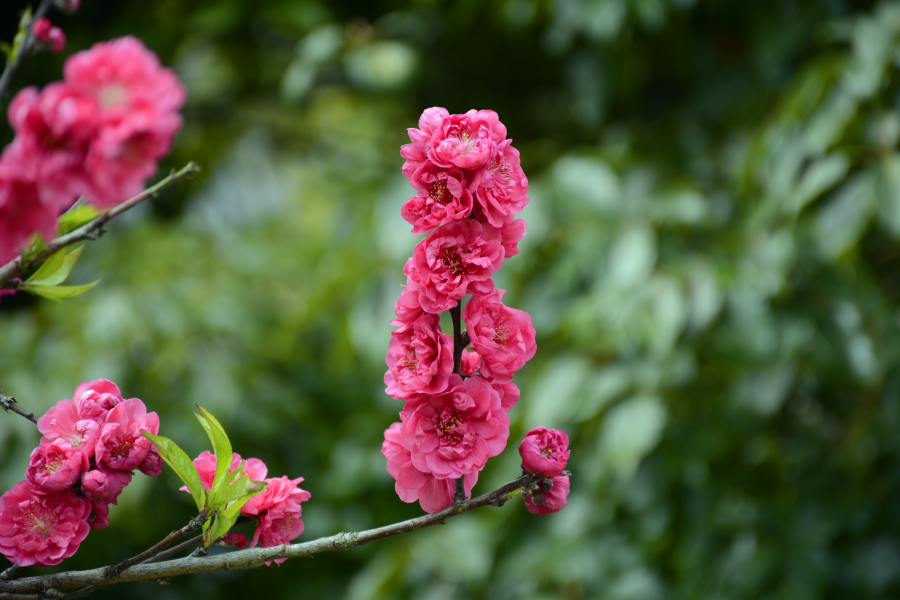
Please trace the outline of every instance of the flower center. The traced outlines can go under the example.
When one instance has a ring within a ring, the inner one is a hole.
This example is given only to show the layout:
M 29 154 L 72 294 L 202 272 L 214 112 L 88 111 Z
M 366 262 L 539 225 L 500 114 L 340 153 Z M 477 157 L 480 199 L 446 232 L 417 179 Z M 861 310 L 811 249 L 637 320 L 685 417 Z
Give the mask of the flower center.
M 110 449 L 110 455 L 116 458 L 123 458 L 127 457 L 131 450 L 134 446 L 134 441 L 127 439 L 122 439 L 118 444 Z
M 28 529 L 34 535 L 45 538 L 52 534 L 57 522 L 57 516 L 56 512 L 51 512 L 39 511 L 34 507 L 24 514 L 24 528 Z
M 407 346 L 406 351 L 404 355 L 398 362 L 400 368 L 406 368 L 414 370 L 418 366 L 419 362 L 416 356 L 415 350 L 411 346 Z
M 457 431 L 458 426 L 463 422 L 462 415 L 460 411 L 449 412 L 446 410 L 441 413 L 434 415 L 433 420 L 439 437 L 450 445 L 458 445 L 462 440 L 464 436 Z
M 61 462 L 57 459 L 52 459 L 51 461 L 45 462 L 40 471 L 45 472 L 53 473 L 57 472 L 61 466 Z
M 546 448 L 541 452 L 541 456 L 544 458 L 548 458 L 552 455 L 553 451 L 550 447 Z
M 106 86 L 105 86 L 100 90 L 99 97 L 100 102 L 103 108 L 108 108 L 122 103 L 126 100 L 128 95 L 126 87 L 119 84 L 111 84 Z
M 495 327 L 495 335 L 493 341 L 501 345 L 505 345 L 509 338 L 511 333 L 510 328 L 504 325 L 499 326 Z
M 446 180 L 442 179 L 437 179 L 431 186 L 429 195 L 435 202 L 446 206 L 450 201 L 450 195 L 447 188 Z
M 457 249 L 453 248 L 445 248 L 441 256 L 441 260 L 445 266 L 453 275 L 458 276 L 463 274 L 465 270 L 461 257 Z

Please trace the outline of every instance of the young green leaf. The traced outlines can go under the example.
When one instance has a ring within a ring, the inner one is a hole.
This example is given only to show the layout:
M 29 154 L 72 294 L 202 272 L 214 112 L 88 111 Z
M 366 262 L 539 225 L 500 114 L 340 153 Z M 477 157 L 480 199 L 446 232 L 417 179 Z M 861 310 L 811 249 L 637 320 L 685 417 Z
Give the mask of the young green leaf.
M 171 440 L 162 436 L 158 436 L 142 431 L 141 433 L 154 445 L 162 458 L 175 472 L 181 480 L 188 488 L 199 510 L 203 511 L 206 507 L 206 494 L 203 488 L 196 468 L 186 453 Z
M 74 286 L 50 286 L 42 285 L 22 284 L 19 289 L 35 295 L 38 295 L 51 300 L 60 301 L 80 295 L 86 292 L 99 283 L 99 279 L 89 284 Z
M 66 254 L 66 249 L 63 248 L 49 257 L 33 275 L 28 278 L 25 283 L 37 282 L 41 281 L 55 273 L 63 264 Z
M 81 205 L 71 209 L 58 218 L 57 236 L 63 235 L 91 221 L 101 213 L 95 208 L 88 205 Z
M 84 246 L 83 245 L 65 255 L 60 263 L 54 271 L 45 274 L 39 277 L 39 275 L 47 264 L 43 265 L 33 276 L 28 279 L 26 283 L 33 285 L 56 286 L 65 281 L 78 259 L 83 250 Z M 51 258 L 65 252 L 65 250 L 62 250 L 55 254 Z
M 202 414 L 195 414 L 207 433 L 213 446 L 217 464 L 215 478 L 210 492 L 211 504 L 220 506 L 219 493 L 226 484 L 226 480 L 229 470 L 233 453 L 231 444 L 224 429 L 211 413 L 199 405 L 198 407 Z

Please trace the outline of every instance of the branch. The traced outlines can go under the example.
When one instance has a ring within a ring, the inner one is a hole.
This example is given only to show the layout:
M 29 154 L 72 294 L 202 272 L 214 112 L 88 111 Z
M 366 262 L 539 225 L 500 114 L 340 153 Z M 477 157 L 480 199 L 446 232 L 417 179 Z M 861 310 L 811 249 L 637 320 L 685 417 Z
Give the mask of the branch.
M 162 562 L 139 564 L 127 569 L 114 578 L 109 578 L 106 567 L 84 571 L 73 571 L 8 581 L 0 581 L 0 600 L 26 600 L 30 598 L 38 599 L 42 592 L 45 597 L 53 597 L 48 590 L 67 590 L 92 585 L 105 585 L 124 582 L 154 580 L 189 574 L 258 567 L 273 559 L 308 557 L 318 553 L 348 549 L 370 542 L 408 533 L 420 529 L 443 523 L 448 519 L 483 506 L 501 506 L 518 490 L 533 483 L 535 478 L 528 473 L 490 492 L 469 500 L 454 504 L 441 511 L 379 528 L 353 533 L 342 533 L 308 542 L 267 548 L 255 548 L 196 558 L 189 557 Z M 68 594 L 62 597 L 71 598 Z
M 173 172 L 167 177 L 137 195 L 102 213 L 93 220 L 82 226 L 51 241 L 32 258 L 27 263 L 22 255 L 0 267 L 0 286 L 4 285 L 13 278 L 22 276 L 30 266 L 44 261 L 59 250 L 67 246 L 80 241 L 97 239 L 105 232 L 102 227 L 105 223 L 147 199 L 155 196 L 165 188 L 181 179 L 195 175 L 200 169 L 195 163 L 190 162 L 178 172 Z
M 36 424 L 38 423 L 33 413 L 21 407 L 13 397 L 7 396 L 2 394 L 2 389 L 0 389 L 0 408 L 3 408 L 7 413 L 11 411 L 27 419 Z
M 0 76 L 0 100 L 4 97 L 11 82 L 14 74 L 20 63 L 23 57 L 31 51 L 31 47 L 34 40 L 31 30 L 34 23 L 48 12 L 52 4 L 53 0 L 43 0 L 28 25 L 28 31 L 20 49 L 12 61 L 7 59 L 5 67 L 3 72 Z

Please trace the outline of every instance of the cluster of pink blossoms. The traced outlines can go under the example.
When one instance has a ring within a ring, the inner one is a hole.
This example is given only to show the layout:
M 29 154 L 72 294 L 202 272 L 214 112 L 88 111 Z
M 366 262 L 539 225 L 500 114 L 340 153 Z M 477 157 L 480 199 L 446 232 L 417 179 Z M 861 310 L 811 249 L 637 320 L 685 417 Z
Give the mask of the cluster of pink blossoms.
M 156 172 L 158 160 L 167 153 L 182 121 L 179 111 L 185 99 L 185 90 L 173 72 L 161 66 L 157 57 L 136 38 L 126 37 L 99 44 L 68 58 L 64 67 L 64 80 L 47 85 L 41 92 L 32 87 L 21 90 L 10 103 L 7 116 L 16 136 L 0 156 L 0 262 L 11 260 L 35 233 L 50 239 L 55 232 L 58 216 L 83 195 L 87 201 L 100 208 L 110 207 L 140 192 L 146 180 Z M 34 34 L 52 46 L 63 32 L 54 35 L 50 22 L 37 21 Z
M 39 447 L 32 453 L 26 473 L 26 478 L 0 497 L 0 552 L 16 565 L 54 565 L 74 554 L 91 529 L 102 529 L 109 524 L 109 504 L 117 504 L 118 495 L 131 482 L 134 469 L 152 477 L 161 473 L 162 459 L 141 431 L 158 434 L 159 420 L 155 412 L 148 413 L 143 402 L 138 398 L 123 399 L 119 388 L 107 379 L 82 382 L 76 389 L 72 400 L 61 400 L 38 420 L 38 429 L 43 435 Z
M 521 168 L 519 156 L 496 112 L 484 110 L 451 115 L 444 107 L 424 110 L 417 129 L 408 129 L 412 143 L 402 146 L 403 172 L 418 193 L 404 204 L 401 215 L 413 226 L 413 234 L 430 233 L 417 244 L 404 269 L 408 282 L 395 306 L 396 319 L 387 355 L 386 393 L 405 402 L 400 419 L 386 430 L 382 450 L 399 496 L 404 502 L 418 501 L 425 512 L 437 512 L 453 503 L 456 479 L 462 478 L 467 498 L 489 458 L 497 455 L 506 447 L 510 423 L 507 413 L 520 398 L 513 377 L 536 352 L 535 332 L 528 313 L 503 305 L 504 290 L 494 288 L 492 277 L 506 259 L 518 253 L 517 244 L 525 234 L 525 221 L 514 216 L 526 206 L 528 182 Z M 454 338 L 441 331 L 439 313 L 457 307 L 467 295 L 473 295 L 461 312 L 471 350 L 463 351 L 458 369 L 454 369 Z
M 250 499 L 241 509 L 242 515 L 258 521 L 253 538 L 249 542 L 250 547 L 254 547 L 258 544 L 264 548 L 287 544 L 302 534 L 304 529 L 301 503 L 311 498 L 310 493 L 298 487 L 304 478 L 291 479 L 286 476 L 266 479 L 268 469 L 262 461 L 256 458 L 242 459 L 240 455 L 233 453 L 229 473 L 242 466 L 242 473 L 254 481 L 264 482 L 268 485 L 262 493 Z M 192 462 L 200 475 L 201 484 L 208 492 L 211 488 L 215 477 L 216 467 L 216 456 L 206 450 Z M 225 543 L 241 548 L 248 546 L 248 537 L 236 532 L 231 532 L 222 539 Z M 278 565 L 288 559 L 283 558 L 274 560 Z M 186 486 L 179 489 L 189 492 Z

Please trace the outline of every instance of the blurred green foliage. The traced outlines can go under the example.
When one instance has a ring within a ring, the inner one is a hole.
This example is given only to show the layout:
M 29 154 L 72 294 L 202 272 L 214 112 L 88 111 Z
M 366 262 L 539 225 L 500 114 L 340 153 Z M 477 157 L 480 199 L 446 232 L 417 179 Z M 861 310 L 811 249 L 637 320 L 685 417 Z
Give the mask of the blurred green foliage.
M 378 448 L 400 406 L 383 393 L 382 376 L 393 303 L 401 291 L 402 267 L 415 242 L 398 211 L 412 190 L 400 174 L 399 146 L 425 106 L 496 109 L 510 130 L 532 183 L 528 235 L 496 279 L 511 305 L 530 312 L 539 335 L 537 357 L 515 378 L 522 390 L 508 450 L 489 464 L 475 491 L 485 491 L 517 474 L 516 441 L 533 425 L 564 428 L 572 436 L 572 492 L 567 510 L 542 519 L 526 513 L 520 501 L 457 518 L 445 527 L 277 568 L 176 579 L 167 589 L 148 583 L 102 589 L 98 597 L 168 598 L 215 597 L 394 599 L 608 598 L 613 600 L 887 598 L 900 596 L 900 309 L 900 81 L 900 3 L 835 0 L 508 0 L 474 1 L 160 0 L 150 3 L 85 0 L 81 13 L 59 18 L 74 51 L 115 35 L 136 34 L 176 68 L 190 90 L 185 126 L 164 169 L 195 160 L 205 168 L 202 177 L 117 220 L 104 240 L 88 245 L 71 278 L 74 283 L 103 279 L 92 292 L 61 305 L 17 296 L 0 307 L 0 385 L 37 413 L 70 394 L 82 379 L 108 377 L 162 415 L 161 432 L 195 454 L 205 448 L 190 412 L 200 402 L 221 418 L 238 452 L 265 460 L 272 473 L 307 477 L 304 539 L 391 522 L 420 513 L 397 499 Z M 136 553 L 187 521 L 193 506 L 170 471 L 157 479 L 137 477 L 113 512 L 110 529 L 93 533 L 67 568 L 97 567 Z M 38 434 L 25 420 L 0 414 L 0 488 L 19 480 Z M 16 84 L 42 84 L 59 77 L 62 55 L 31 58 Z M 3 39 L 14 32 L 16 1 L 4 4 Z

